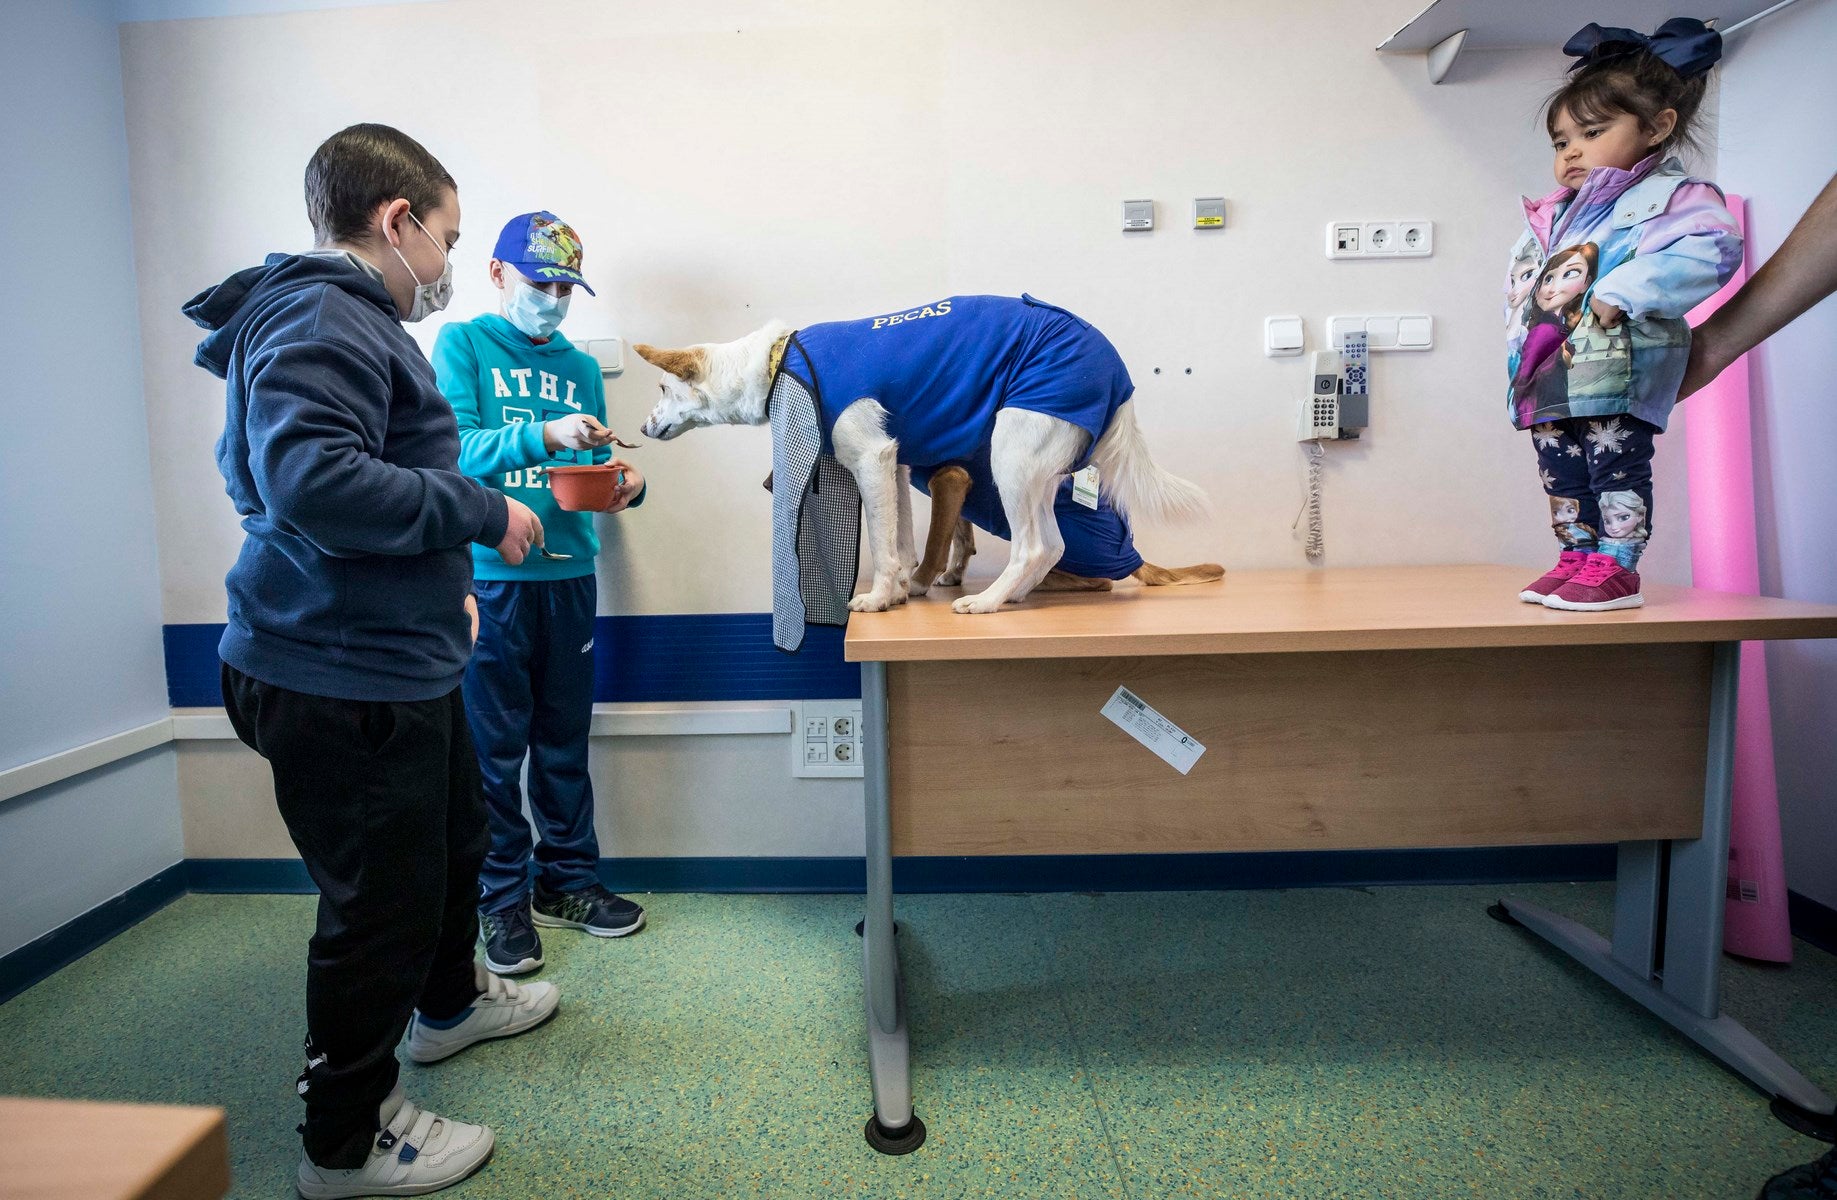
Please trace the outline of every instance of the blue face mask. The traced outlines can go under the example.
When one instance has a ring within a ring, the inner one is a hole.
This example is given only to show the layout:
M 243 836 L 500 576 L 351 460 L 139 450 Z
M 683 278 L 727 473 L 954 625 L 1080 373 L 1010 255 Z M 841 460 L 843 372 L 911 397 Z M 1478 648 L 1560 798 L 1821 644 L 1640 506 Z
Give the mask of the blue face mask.
M 533 287 L 520 279 L 516 279 L 506 299 L 505 316 L 514 326 L 533 339 L 547 339 L 554 334 L 568 311 L 571 296 L 552 296 Z

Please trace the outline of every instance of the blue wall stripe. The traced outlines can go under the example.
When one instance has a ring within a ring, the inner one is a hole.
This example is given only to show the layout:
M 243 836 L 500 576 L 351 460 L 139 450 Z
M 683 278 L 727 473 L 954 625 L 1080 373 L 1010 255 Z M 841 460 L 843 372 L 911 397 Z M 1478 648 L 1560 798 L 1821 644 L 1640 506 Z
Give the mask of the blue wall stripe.
M 595 701 L 664 702 L 731 700 L 846 699 L 860 697 L 859 666 L 843 661 L 843 629 L 813 626 L 797 654 L 781 653 L 772 642 L 770 613 L 719 614 L 601 616 L 595 621 Z M 170 703 L 175 707 L 215 707 L 221 705 L 218 650 L 223 624 L 182 624 L 163 627 Z
M 224 624 L 168 624 L 163 627 L 164 652 L 170 704 L 174 707 L 217 707 L 223 704 L 220 684 L 218 647 L 224 628 Z

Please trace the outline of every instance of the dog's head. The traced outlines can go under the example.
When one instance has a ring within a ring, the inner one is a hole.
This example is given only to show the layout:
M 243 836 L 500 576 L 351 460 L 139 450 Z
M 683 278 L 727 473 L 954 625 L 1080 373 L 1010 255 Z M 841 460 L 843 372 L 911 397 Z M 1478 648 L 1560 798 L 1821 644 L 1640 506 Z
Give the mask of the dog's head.
M 661 395 L 640 431 L 647 437 L 659 440 L 670 440 L 686 430 L 726 422 L 717 412 L 713 397 L 702 385 L 708 380 L 709 358 L 706 348 L 698 346 L 685 350 L 661 349 L 644 344 L 636 344 L 632 348 L 640 357 L 666 373 L 659 383 Z

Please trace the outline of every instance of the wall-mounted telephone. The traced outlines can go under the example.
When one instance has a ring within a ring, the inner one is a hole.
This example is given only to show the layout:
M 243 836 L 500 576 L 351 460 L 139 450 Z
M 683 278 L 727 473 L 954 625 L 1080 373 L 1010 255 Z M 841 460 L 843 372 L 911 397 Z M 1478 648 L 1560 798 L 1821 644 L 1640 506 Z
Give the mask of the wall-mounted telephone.
M 1303 399 L 1298 430 L 1298 441 L 1335 440 L 1341 438 L 1340 397 L 1342 360 L 1338 350 L 1314 351 L 1310 359 L 1309 394 Z
M 1308 396 L 1303 399 L 1297 438 L 1301 442 L 1356 439 L 1369 420 L 1369 398 L 1367 390 L 1367 351 L 1364 334 L 1349 335 L 1343 350 L 1316 351 L 1312 354 Z
M 1293 529 L 1306 517 L 1308 525 L 1304 549 L 1309 562 L 1319 564 L 1324 558 L 1324 533 L 1322 513 L 1323 441 L 1356 439 L 1369 420 L 1368 357 L 1367 333 L 1363 330 L 1345 334 L 1341 349 L 1314 352 L 1310 359 L 1309 392 L 1302 402 L 1297 439 L 1307 447 L 1307 492 Z

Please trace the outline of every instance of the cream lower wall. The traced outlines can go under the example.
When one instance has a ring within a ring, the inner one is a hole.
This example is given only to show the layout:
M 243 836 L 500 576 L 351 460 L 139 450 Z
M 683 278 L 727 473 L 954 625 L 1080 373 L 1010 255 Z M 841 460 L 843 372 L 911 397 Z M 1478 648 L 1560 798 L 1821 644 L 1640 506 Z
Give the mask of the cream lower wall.
M 603 857 L 859 856 L 864 850 L 861 781 L 790 779 L 791 736 L 782 734 L 595 738 L 590 749 L 590 770 L 595 784 L 596 826 Z M 236 740 L 178 742 L 177 765 L 186 858 L 297 858 L 276 808 L 268 764 Z

